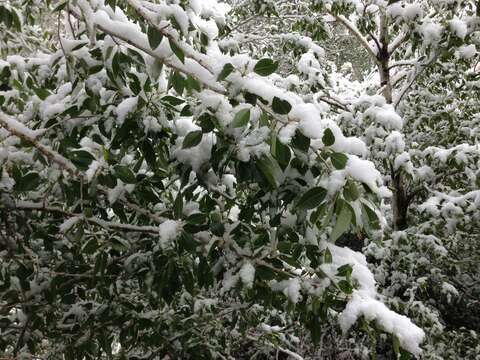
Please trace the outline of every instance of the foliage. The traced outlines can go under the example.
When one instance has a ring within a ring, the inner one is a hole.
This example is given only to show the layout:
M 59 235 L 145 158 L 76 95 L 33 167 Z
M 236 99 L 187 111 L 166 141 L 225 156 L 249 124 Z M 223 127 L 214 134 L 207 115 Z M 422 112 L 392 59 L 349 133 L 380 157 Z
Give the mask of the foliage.
M 382 356 L 403 359 L 420 355 L 423 339 L 426 358 L 475 358 L 478 330 L 465 315 L 478 305 L 478 248 L 479 200 L 478 92 L 479 7 L 473 2 L 415 2 L 278 1 L 251 0 L 227 4 L 210 1 L 69 0 L 51 4 L 10 2 L 0 7 L 0 199 L 0 350 L 8 356 L 53 358 L 61 353 L 66 358 L 270 358 L 279 353 L 296 358 L 322 356 L 326 358 Z M 332 63 L 321 44 L 332 44 L 341 25 L 370 58 L 357 66 L 375 65 L 362 82 L 352 81 L 341 65 Z M 359 250 L 364 242 L 371 270 Z M 380 286 L 378 295 L 374 275 Z

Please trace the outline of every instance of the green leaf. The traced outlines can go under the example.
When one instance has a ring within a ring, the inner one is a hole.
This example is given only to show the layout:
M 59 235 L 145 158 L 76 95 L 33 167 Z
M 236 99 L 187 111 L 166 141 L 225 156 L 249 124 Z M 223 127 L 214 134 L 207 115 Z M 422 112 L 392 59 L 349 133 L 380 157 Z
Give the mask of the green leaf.
M 180 95 L 182 94 L 186 86 L 186 82 L 185 78 L 178 72 L 176 71 L 172 73 L 171 79 L 171 83 L 176 92 Z
M 148 164 L 152 169 L 155 168 L 156 162 L 156 158 L 155 151 L 151 143 L 148 139 L 145 139 L 142 144 L 142 152 L 144 156 L 144 157 Z
M 266 156 L 264 156 L 258 159 L 257 159 L 255 163 L 257 167 L 272 188 L 276 189 L 279 186 L 282 174 L 282 172 L 277 162 L 273 158 Z
M 257 62 L 254 68 L 254 72 L 262 76 L 267 76 L 273 73 L 277 70 L 278 66 L 278 62 L 274 62 L 273 60 L 267 58 L 263 59 L 262 59 Z
M 308 152 L 309 146 L 310 148 L 311 139 L 303 135 L 300 131 L 296 131 L 295 135 L 292 139 L 292 146 L 299 150 L 303 152 Z
M 343 276 L 349 279 L 351 275 L 353 270 L 351 265 L 349 264 L 344 264 L 337 269 L 337 276 Z
M 380 222 L 377 215 L 374 210 L 373 210 L 368 206 L 364 204 L 362 204 L 362 217 L 364 221 L 364 222 L 368 223 L 369 227 L 372 229 L 381 229 Z
M 400 355 L 400 343 L 399 339 L 396 335 L 392 335 L 392 344 L 395 355 L 396 353 L 397 359 Z
M 329 146 L 333 145 L 335 141 L 335 138 L 332 131 L 328 128 L 326 129 L 325 130 L 322 139 L 322 143 L 323 141 L 324 145 Z
M 273 98 L 272 107 L 273 111 L 278 114 L 284 115 L 288 114 L 291 110 L 292 107 L 289 102 L 276 97 Z
M 185 56 L 183 51 L 173 40 L 169 38 L 169 43 L 170 47 L 173 52 L 182 63 L 186 62 L 185 61 Z
M 235 114 L 235 116 L 233 120 L 233 125 L 235 128 L 242 127 L 247 125 L 250 119 L 250 109 L 242 109 Z
M 184 231 L 183 230 L 179 238 L 179 243 L 183 249 L 184 249 L 188 252 L 192 253 L 195 251 L 197 244 L 194 239 L 192 235 Z
M 87 170 L 92 161 L 96 159 L 95 158 L 90 152 L 82 150 L 77 150 L 79 151 L 72 151 L 70 154 L 70 158 L 72 162 L 73 162 L 75 166 L 82 170 Z
M 194 90 L 199 91 L 201 90 L 201 86 L 198 80 L 189 75 L 188 75 L 186 83 L 186 87 L 188 92 L 191 93 L 193 89 Z
M 280 165 L 286 166 L 289 164 L 291 157 L 291 153 L 290 148 L 286 145 L 283 144 L 278 138 L 276 136 L 272 142 L 272 154 L 277 160 Z
M 331 263 L 332 263 L 333 259 L 332 255 L 328 247 L 327 247 L 324 252 L 324 263 L 328 264 Z
M 184 100 L 176 97 L 170 96 L 169 95 L 161 98 L 161 102 L 162 101 L 166 102 L 173 106 L 177 106 L 180 105 L 186 101 Z
M 197 130 L 191 132 L 186 135 L 183 141 L 182 145 L 182 149 L 190 148 L 196 146 L 201 142 L 203 134 L 201 130 Z
M 157 48 L 160 44 L 163 38 L 163 36 L 161 32 L 154 26 L 149 26 L 147 30 L 148 41 L 150 46 L 153 50 Z
M 338 283 L 338 288 L 339 286 L 340 290 L 347 294 L 351 294 L 353 292 L 353 288 L 351 284 L 347 281 L 346 280 L 342 280 Z
M 120 165 L 118 165 L 114 167 L 114 175 L 119 179 L 125 183 L 130 184 L 136 183 L 136 179 L 134 173 L 126 166 Z
M 343 191 L 344 196 L 346 200 L 350 201 L 354 201 L 358 199 L 359 197 L 359 192 L 357 187 L 355 183 L 350 179 L 348 179 L 344 188 Z
M 342 208 L 339 215 L 337 217 L 336 222 L 331 234 L 331 241 L 334 242 L 349 228 L 351 221 L 352 214 L 347 205 L 343 204 Z
M 14 188 L 17 191 L 29 191 L 36 190 L 38 187 L 40 183 L 40 177 L 38 173 L 34 172 L 30 172 L 16 180 L 16 182 Z
M 310 189 L 305 193 L 301 197 L 296 206 L 297 209 L 304 210 L 312 209 L 318 207 L 322 203 L 325 198 L 327 194 L 327 190 L 321 187 L 315 187 Z
M 183 197 L 181 192 L 180 191 L 177 195 L 177 196 L 174 201 L 174 203 L 173 210 L 175 219 L 179 219 L 182 217 L 183 211 Z
M 203 213 L 195 213 L 191 215 L 189 215 L 186 219 L 187 223 L 196 225 L 200 225 L 206 223 L 208 219 L 208 215 Z
M 33 89 L 35 93 L 41 100 L 45 100 L 47 97 L 51 95 L 51 93 L 47 90 L 43 88 L 35 88 Z
M 214 130 L 215 126 L 215 124 L 210 114 L 208 113 L 203 113 L 198 119 L 199 125 L 202 129 L 203 134 L 204 133 L 208 133 Z
M 222 81 L 226 79 L 235 69 L 233 65 L 230 63 L 226 63 L 228 64 L 225 64 L 222 70 L 218 76 L 217 79 L 217 81 Z
M 335 152 L 330 154 L 330 158 L 333 165 L 336 169 L 341 170 L 345 168 L 347 163 L 348 159 L 347 155 L 340 153 Z

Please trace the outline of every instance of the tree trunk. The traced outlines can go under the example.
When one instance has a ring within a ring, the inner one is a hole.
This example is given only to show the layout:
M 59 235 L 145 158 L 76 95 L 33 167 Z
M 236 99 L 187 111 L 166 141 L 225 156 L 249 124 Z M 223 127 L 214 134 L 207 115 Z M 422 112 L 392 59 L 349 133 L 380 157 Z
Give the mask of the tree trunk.
M 379 41 L 380 45 L 377 57 L 379 61 L 378 68 L 380 79 L 380 85 L 382 89 L 382 93 L 388 104 L 392 104 L 393 100 L 392 95 L 392 86 L 389 66 L 390 54 L 388 50 L 389 43 L 388 34 L 388 20 L 386 14 L 380 14 L 380 37 Z M 392 165 L 391 172 L 392 184 L 394 189 L 392 202 L 393 224 L 394 230 L 402 230 L 408 227 L 407 219 L 409 200 L 404 184 L 403 175 L 395 172 Z
M 393 219 L 393 225 L 395 230 L 403 230 L 408 227 L 407 219 L 409 200 L 404 186 L 402 174 L 398 173 L 392 177 L 394 190 L 393 193 L 392 205 Z

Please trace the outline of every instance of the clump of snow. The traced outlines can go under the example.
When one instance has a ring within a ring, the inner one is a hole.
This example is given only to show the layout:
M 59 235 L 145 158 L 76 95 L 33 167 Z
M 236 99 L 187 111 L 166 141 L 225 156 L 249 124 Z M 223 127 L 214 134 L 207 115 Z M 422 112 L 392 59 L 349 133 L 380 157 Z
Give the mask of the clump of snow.
M 245 162 L 250 160 L 250 158 L 252 155 L 258 158 L 269 153 L 271 149 L 265 141 L 268 137 L 270 133 L 270 129 L 265 126 L 258 129 L 254 130 L 247 136 L 239 141 L 238 146 L 238 150 L 237 155 L 238 159 Z
M 117 115 L 117 124 L 122 125 L 127 116 L 135 110 L 138 103 L 138 97 L 132 97 L 124 99 L 120 104 L 119 104 L 115 110 L 115 112 Z
M 204 309 L 208 309 L 218 304 L 218 299 L 206 298 L 199 298 L 201 299 L 196 299 L 194 303 L 194 312 L 197 313 Z
M 247 288 L 252 288 L 253 286 L 255 274 L 255 267 L 250 263 L 252 262 L 245 262 L 242 266 L 239 272 L 239 275 L 242 282 Z
M 404 152 L 405 148 L 405 143 L 403 139 L 403 135 L 400 132 L 396 131 L 392 131 L 387 137 L 385 140 L 385 150 L 387 154 L 395 154 Z
M 327 244 L 332 256 L 333 263 L 321 265 L 322 270 L 331 277 L 335 276 L 337 268 L 345 264 L 350 264 L 352 268 L 352 279 L 358 283 L 357 289 L 354 289 L 352 296 L 343 312 L 339 315 L 339 323 L 344 333 L 356 322 L 359 317 L 364 316 L 367 321 L 375 321 L 385 331 L 396 335 L 399 339 L 401 347 L 416 355 L 420 354 L 421 350 L 419 345 L 423 340 L 425 335 L 423 330 L 412 323 L 408 317 L 396 313 L 390 310 L 380 301 L 376 299 L 377 295 L 374 276 L 368 267 L 365 256 L 348 248 L 341 247 L 331 244 Z
M 103 166 L 102 162 L 94 160 L 89 166 L 85 174 L 87 179 L 87 182 L 91 182 L 93 178 L 99 169 Z
M 64 221 L 59 227 L 59 231 L 62 233 L 64 233 L 68 231 L 75 225 L 82 220 L 82 217 L 80 216 L 74 216 Z
M 345 169 L 347 174 L 351 176 L 352 178 L 365 184 L 373 191 L 384 197 L 390 197 L 392 192 L 382 185 L 382 178 L 380 172 L 376 169 L 374 164 L 370 161 L 361 159 L 354 155 L 350 155 Z
M 166 220 L 166 221 L 161 224 L 160 223 L 159 229 L 160 241 L 160 245 L 162 248 L 166 248 L 170 245 L 173 240 L 175 240 L 181 228 L 181 224 L 179 221 L 171 220 Z
M 422 351 L 419 345 L 423 340 L 425 336 L 424 331 L 412 323 L 408 317 L 396 313 L 390 310 L 380 301 L 374 299 L 368 295 L 360 291 L 356 291 L 347 305 L 345 309 L 339 316 L 339 323 L 343 332 L 346 332 L 357 320 L 361 315 L 368 321 L 374 321 L 385 331 L 394 334 L 398 337 L 401 347 L 415 355 L 419 355 Z
M 290 300 L 291 302 L 295 304 L 301 301 L 302 297 L 300 292 L 301 288 L 301 283 L 299 278 L 295 278 L 288 280 L 288 284 L 283 291 L 283 292 Z
M 430 20 L 426 20 L 418 29 L 423 39 L 425 47 L 426 46 L 433 45 L 439 42 L 443 31 L 443 27 L 440 25 L 435 23 Z
M 390 130 L 400 130 L 403 126 L 403 121 L 401 117 L 396 113 L 392 105 L 386 104 L 381 107 L 377 106 L 370 107 L 364 114 L 364 118 L 370 118 L 387 129 Z
M 130 193 L 134 190 L 135 186 L 134 184 L 124 184 L 121 180 L 117 179 L 117 184 L 113 189 L 109 189 L 108 192 L 108 199 L 110 204 L 114 203 L 126 192 Z
M 182 147 L 183 141 L 189 132 L 200 130 L 202 129 L 200 127 L 193 123 L 192 118 L 188 117 L 183 117 L 176 120 L 175 125 L 175 129 L 178 136 L 179 136 L 176 141 L 176 149 L 173 153 L 173 156 L 180 162 L 191 165 L 194 171 L 198 171 L 204 163 L 208 162 L 211 156 L 212 147 L 216 140 L 214 133 L 203 134 L 201 142 L 197 145 L 193 147 L 184 149 Z
M 470 59 L 474 57 L 477 53 L 477 50 L 475 45 L 474 44 L 470 44 L 470 45 L 463 46 L 458 49 L 456 53 L 456 56 L 460 58 L 466 59 Z
M 403 152 L 396 157 L 394 161 L 394 170 L 398 170 L 401 167 L 410 162 L 410 154 L 406 152 Z
M 467 34 L 467 26 L 465 22 L 460 19 L 456 17 L 449 22 L 450 30 L 459 38 L 464 39 Z

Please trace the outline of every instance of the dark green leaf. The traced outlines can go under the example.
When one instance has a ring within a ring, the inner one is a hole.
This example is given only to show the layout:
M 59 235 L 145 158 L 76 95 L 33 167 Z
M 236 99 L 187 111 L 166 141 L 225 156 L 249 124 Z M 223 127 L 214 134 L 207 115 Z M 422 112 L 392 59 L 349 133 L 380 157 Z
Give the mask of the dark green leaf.
M 191 224 L 198 225 L 206 223 L 208 219 L 208 215 L 203 213 L 195 213 L 191 215 L 189 215 L 186 219 L 187 223 Z
M 14 188 L 17 191 L 29 191 L 36 190 L 38 187 L 40 183 L 40 177 L 38 173 L 34 172 L 30 172 L 16 180 L 16 182 Z
M 351 221 L 351 219 L 352 215 L 350 210 L 347 205 L 343 205 L 339 214 L 337 217 L 336 222 L 331 234 L 331 241 L 334 242 L 349 228 Z
M 45 100 L 47 97 L 51 95 L 49 91 L 43 88 L 35 88 L 33 89 L 35 93 L 41 100 Z
M 325 130 L 322 139 L 322 143 L 323 141 L 324 145 L 329 146 L 333 145 L 335 141 L 335 138 L 332 131 L 328 128 L 326 129 Z
M 288 114 L 291 110 L 292 107 L 289 102 L 276 97 L 273 98 L 272 107 L 273 111 L 278 114 L 284 115 Z
M 162 98 L 161 101 L 164 101 L 170 104 L 171 105 L 175 106 L 183 104 L 185 101 L 185 100 L 177 98 L 174 96 L 167 95 Z
M 173 52 L 183 64 L 185 61 L 185 56 L 183 51 L 173 40 L 169 38 L 169 43 L 170 47 Z
M 321 187 L 315 187 L 311 189 L 304 193 L 301 197 L 296 205 L 297 209 L 304 210 L 312 209 L 318 207 L 322 203 L 325 198 L 327 194 L 327 190 Z
M 191 132 L 186 135 L 183 141 L 182 146 L 183 149 L 194 147 L 198 145 L 201 142 L 203 134 L 201 130 L 197 130 Z
M 154 26 L 149 26 L 147 32 L 148 39 L 150 47 L 154 50 L 155 49 L 159 46 L 163 38 L 163 36 L 161 32 Z
M 348 159 L 347 155 L 340 153 L 335 152 L 331 154 L 330 153 L 330 158 L 333 165 L 336 169 L 340 170 L 344 169 L 347 163 Z
M 242 127 L 247 125 L 250 119 L 250 109 L 242 109 L 235 114 L 235 116 L 233 120 L 233 125 L 235 128 Z
M 272 188 L 277 188 L 280 183 L 282 172 L 277 162 L 271 157 L 264 156 L 256 160 L 255 164 L 267 181 Z
M 267 76 L 273 73 L 277 70 L 278 66 L 278 62 L 274 62 L 273 60 L 266 58 L 258 61 L 254 68 L 255 73 L 256 73 L 262 76 Z
M 353 288 L 351 284 L 347 281 L 345 280 L 341 280 L 338 284 L 338 286 L 343 292 L 347 294 L 351 294 L 353 292 Z
M 222 81 L 226 79 L 234 70 L 235 69 L 233 65 L 230 63 L 226 63 L 228 64 L 225 64 L 222 70 L 218 76 L 217 79 L 217 81 Z
M 125 183 L 130 184 L 136 183 L 136 179 L 134 173 L 126 166 L 120 165 L 118 165 L 114 167 L 114 175 L 118 178 Z
M 283 166 L 287 166 L 289 164 L 291 157 L 291 152 L 290 148 L 286 145 L 283 144 L 278 138 L 279 137 L 275 137 L 272 141 L 272 154 L 277 160 L 279 164 Z

